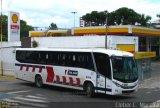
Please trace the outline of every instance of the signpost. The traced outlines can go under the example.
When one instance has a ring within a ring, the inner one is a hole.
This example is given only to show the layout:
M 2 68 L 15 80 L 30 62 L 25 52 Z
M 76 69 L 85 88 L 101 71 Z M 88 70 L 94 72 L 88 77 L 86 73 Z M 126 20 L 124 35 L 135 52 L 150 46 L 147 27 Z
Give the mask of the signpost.
M 1 1 L 1 12 L 0 25 L 1 31 L 0 29 L 1 35 L 0 33 L 1 37 L 1 45 L 0 50 L 1 48 L 1 53 L 0 57 L 1 59 L 0 64 L 1 62 L 0 69 L 2 77 L 3 75 L 3 66 L 2 53 L 2 0 Z

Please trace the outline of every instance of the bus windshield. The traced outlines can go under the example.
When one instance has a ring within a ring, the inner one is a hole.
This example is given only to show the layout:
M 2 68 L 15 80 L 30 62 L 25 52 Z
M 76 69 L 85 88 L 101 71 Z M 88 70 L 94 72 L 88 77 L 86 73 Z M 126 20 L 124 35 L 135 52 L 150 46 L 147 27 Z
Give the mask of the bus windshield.
M 113 56 L 111 57 L 113 69 L 113 79 L 115 79 L 122 82 L 127 83 L 133 82 L 137 80 L 138 78 L 138 72 L 137 67 L 136 65 L 133 57 L 125 57 Z

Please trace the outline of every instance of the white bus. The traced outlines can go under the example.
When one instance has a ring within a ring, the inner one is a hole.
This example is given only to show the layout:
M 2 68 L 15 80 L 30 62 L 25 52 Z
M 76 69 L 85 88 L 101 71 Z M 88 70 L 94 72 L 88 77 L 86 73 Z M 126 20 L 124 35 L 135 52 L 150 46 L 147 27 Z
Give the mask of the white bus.
M 69 88 L 81 90 L 84 90 L 88 96 L 92 97 L 96 93 L 102 93 L 112 95 L 118 95 L 127 93 L 131 93 L 137 91 L 138 83 L 138 76 L 137 67 L 132 53 L 117 50 L 101 49 L 52 49 L 46 48 L 48 49 L 32 48 L 17 48 L 16 51 L 16 55 L 15 72 L 16 78 L 32 82 L 38 87 L 42 87 L 43 84 L 51 85 Z

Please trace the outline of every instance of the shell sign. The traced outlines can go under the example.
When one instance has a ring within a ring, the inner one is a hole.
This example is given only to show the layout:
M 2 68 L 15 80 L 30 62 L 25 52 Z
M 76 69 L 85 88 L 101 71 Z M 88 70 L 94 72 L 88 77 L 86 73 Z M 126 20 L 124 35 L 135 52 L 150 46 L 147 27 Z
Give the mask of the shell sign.
M 19 41 L 20 39 L 20 16 L 18 12 L 9 12 L 8 19 L 8 41 Z
M 19 19 L 17 14 L 12 14 L 11 21 L 12 19 L 11 29 L 19 30 L 19 24 L 18 23 Z
M 12 21 L 13 23 L 17 23 L 18 22 L 18 18 L 17 14 L 13 14 L 12 17 Z

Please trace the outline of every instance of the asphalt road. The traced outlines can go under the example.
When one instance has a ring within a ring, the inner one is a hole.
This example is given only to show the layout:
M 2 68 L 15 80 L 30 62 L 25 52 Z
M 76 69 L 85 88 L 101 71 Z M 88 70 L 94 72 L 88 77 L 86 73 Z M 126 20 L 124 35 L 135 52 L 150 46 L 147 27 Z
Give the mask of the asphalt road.
M 103 107 L 108 108 L 133 108 L 144 107 L 142 106 L 149 102 L 149 104 L 160 100 L 160 88 L 139 88 L 138 92 L 135 93 L 131 95 L 125 96 L 112 96 L 100 94 L 97 94 L 94 98 L 90 98 L 86 96 L 84 92 L 80 91 L 62 88 L 61 87 L 45 86 L 43 88 L 39 88 L 35 87 L 35 85 L 31 83 L 15 79 L 0 78 L 0 99 L 1 103 L 0 104 L 0 108 L 5 104 L 10 103 L 10 107 L 12 103 L 14 107 L 15 108 L 55 108 L 59 107 L 69 108 L 73 107 L 80 108 L 86 107 L 99 108 Z

